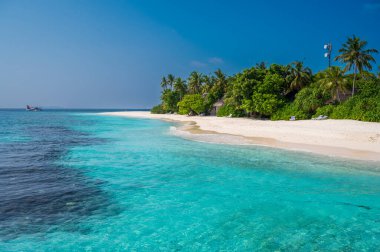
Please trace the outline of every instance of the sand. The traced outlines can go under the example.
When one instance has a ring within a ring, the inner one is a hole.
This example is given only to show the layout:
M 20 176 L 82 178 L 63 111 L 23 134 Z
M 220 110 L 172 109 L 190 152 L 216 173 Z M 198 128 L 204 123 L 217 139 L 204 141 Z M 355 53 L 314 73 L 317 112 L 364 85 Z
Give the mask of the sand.
M 168 120 L 182 123 L 182 127 L 171 127 L 171 132 L 180 136 L 199 141 L 211 142 L 227 144 L 251 144 L 260 145 L 291 150 L 311 152 L 318 154 L 355 159 L 374 161 L 380 161 L 380 123 L 364 122 L 349 120 L 324 120 L 274 121 L 258 120 L 243 118 L 234 118 L 203 116 L 194 116 L 190 117 L 181 115 L 163 114 L 151 114 L 150 112 L 134 111 L 126 112 L 112 112 L 102 113 L 102 115 L 152 119 Z

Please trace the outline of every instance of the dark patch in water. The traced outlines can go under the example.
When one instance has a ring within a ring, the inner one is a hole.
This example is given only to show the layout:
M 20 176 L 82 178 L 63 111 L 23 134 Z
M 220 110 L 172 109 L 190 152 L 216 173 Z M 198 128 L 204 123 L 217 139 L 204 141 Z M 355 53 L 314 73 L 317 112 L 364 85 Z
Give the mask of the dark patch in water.
M 23 234 L 40 233 L 51 231 L 57 228 L 67 228 L 75 232 L 83 232 L 88 234 L 88 230 L 80 230 L 77 224 L 84 218 L 96 214 L 108 216 L 119 214 L 122 210 L 101 188 L 105 181 L 91 180 L 78 170 L 57 165 L 56 162 L 67 150 L 71 146 L 100 144 L 105 140 L 93 138 L 86 134 L 60 126 L 44 125 L 48 120 L 37 126 L 24 128 L 22 133 L 32 140 L 28 142 L 10 142 L 0 143 L 0 240 L 14 239 Z M 58 122 L 62 123 L 65 118 L 63 115 L 62 118 L 58 118 Z
M 362 208 L 367 210 L 371 210 L 372 208 L 368 206 L 364 205 L 358 205 L 350 203 L 344 202 L 339 202 L 339 204 L 345 205 L 359 207 L 357 208 Z

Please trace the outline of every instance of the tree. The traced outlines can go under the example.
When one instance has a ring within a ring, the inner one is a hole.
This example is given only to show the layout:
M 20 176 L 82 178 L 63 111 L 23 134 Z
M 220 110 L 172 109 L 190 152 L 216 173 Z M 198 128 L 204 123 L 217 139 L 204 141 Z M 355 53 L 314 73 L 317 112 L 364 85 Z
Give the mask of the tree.
M 284 101 L 284 97 L 282 96 L 282 92 L 284 88 L 284 84 L 285 82 L 283 78 L 277 74 L 272 74 L 268 73 L 263 81 L 259 83 L 255 86 L 253 95 L 252 96 L 252 105 L 253 111 L 262 115 L 266 116 L 270 116 L 278 109 L 283 105 Z
M 168 87 L 169 85 L 170 89 L 172 89 L 174 84 L 175 79 L 174 75 L 170 74 L 168 74 L 167 79 Z
M 352 96 L 354 95 L 355 89 L 355 84 L 357 73 L 362 74 L 363 70 L 367 69 L 372 71 L 372 66 L 370 62 L 376 62 L 374 58 L 371 54 L 379 52 L 375 49 L 366 49 L 367 45 L 367 41 L 362 40 L 354 35 L 352 38 L 349 37 L 346 43 L 344 43 L 339 51 L 341 54 L 336 57 L 335 60 L 346 64 L 344 70 L 349 72 L 352 68 L 354 73 L 352 88 Z
M 180 101 L 183 98 L 186 93 L 187 86 L 185 80 L 183 80 L 183 79 L 179 77 L 175 79 L 174 84 L 174 90 L 177 94 L 178 93 Z
M 263 60 L 262 62 L 256 64 L 256 68 L 263 70 L 265 70 L 267 67 L 266 68 L 266 64 Z
M 168 81 L 167 81 L 166 77 L 162 77 L 161 84 L 161 88 L 162 86 L 163 90 L 166 90 L 168 85 Z
M 332 66 L 320 74 L 320 76 L 319 83 L 327 90 L 331 91 L 332 98 L 335 100 L 341 101 L 340 98 L 340 93 L 342 93 L 346 90 L 347 80 L 346 76 L 344 75 L 344 71 L 340 68 L 336 66 Z
M 202 82 L 203 84 L 201 89 L 201 93 L 202 95 L 209 94 L 209 91 L 210 93 L 212 87 L 213 87 L 215 81 L 213 77 L 212 76 L 204 75 L 202 77 Z
M 201 91 L 202 84 L 203 80 L 203 78 L 202 74 L 195 71 L 193 71 L 190 75 L 188 79 L 188 83 L 189 93 L 192 94 L 199 94 Z
M 247 69 L 240 73 L 238 73 L 230 79 L 231 85 L 227 86 L 228 92 L 226 97 L 230 104 L 234 104 L 237 108 L 242 105 L 244 100 L 251 100 L 252 98 L 254 87 L 259 83 L 263 81 L 267 73 L 267 70 L 260 69 L 253 67 L 254 68 Z M 244 108 L 249 108 L 249 102 L 244 102 L 244 103 L 248 105 L 243 108 L 248 113 L 250 112 Z
M 285 78 L 289 75 L 290 67 L 291 69 L 290 65 L 285 65 L 271 64 L 269 68 L 269 72 L 272 74 L 277 74 L 283 78 Z
M 199 114 L 203 112 L 205 112 L 205 106 L 203 98 L 200 94 L 188 94 L 187 96 L 186 94 L 180 102 L 178 102 L 179 112 L 181 114 Z
M 293 91 L 298 91 L 305 86 L 311 82 L 312 72 L 310 68 L 306 67 L 303 66 L 303 62 L 296 61 L 291 64 L 289 68 L 289 73 L 287 77 L 286 76 L 286 80 L 289 84 L 288 93 L 292 92 Z
M 169 89 L 167 89 L 163 91 L 161 97 L 162 103 L 162 109 L 168 112 L 176 112 L 178 109 L 177 104 L 179 100 L 178 94 Z
M 214 72 L 215 76 L 214 80 L 214 84 L 212 87 L 211 92 L 212 92 L 215 99 L 222 99 L 226 91 L 227 81 L 226 75 L 219 69 Z

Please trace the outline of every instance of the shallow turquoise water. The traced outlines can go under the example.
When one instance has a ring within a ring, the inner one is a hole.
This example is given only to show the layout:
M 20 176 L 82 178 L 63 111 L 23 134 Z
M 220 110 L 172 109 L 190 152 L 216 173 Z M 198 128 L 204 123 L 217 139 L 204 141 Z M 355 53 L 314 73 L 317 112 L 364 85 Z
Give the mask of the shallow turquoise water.
M 82 144 L 70 143 L 52 162 L 65 172 L 76 172 L 69 178 L 76 184 L 92 185 L 91 195 L 77 199 L 56 198 L 60 202 L 64 201 L 63 210 L 54 212 L 55 222 L 38 222 L 35 228 L 27 231 L 10 229 L 13 236 L 4 234 L 0 242 L 0 251 L 277 251 L 380 251 L 380 174 L 378 164 L 336 159 L 268 148 L 233 146 L 201 143 L 185 140 L 169 134 L 169 123 L 159 121 L 99 116 L 94 114 L 65 113 L 55 120 L 72 132 L 83 134 L 80 139 L 94 139 L 90 143 Z M 98 206 L 85 214 L 75 214 L 77 204 L 79 209 L 85 210 L 94 205 Z M 25 141 L 31 136 L 14 136 L 15 141 Z M 29 216 L 27 212 L 13 221 L 18 222 Z M 83 201 L 92 203 L 83 205 Z M 44 219 L 44 213 L 39 217 Z

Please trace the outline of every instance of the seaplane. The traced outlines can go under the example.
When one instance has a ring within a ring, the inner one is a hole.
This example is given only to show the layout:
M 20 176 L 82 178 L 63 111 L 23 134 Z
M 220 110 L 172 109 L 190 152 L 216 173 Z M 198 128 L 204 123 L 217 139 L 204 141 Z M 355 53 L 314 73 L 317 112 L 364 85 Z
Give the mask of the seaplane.
M 26 105 L 26 110 L 29 111 L 40 111 L 43 110 L 39 107 L 35 107 L 28 105 Z

